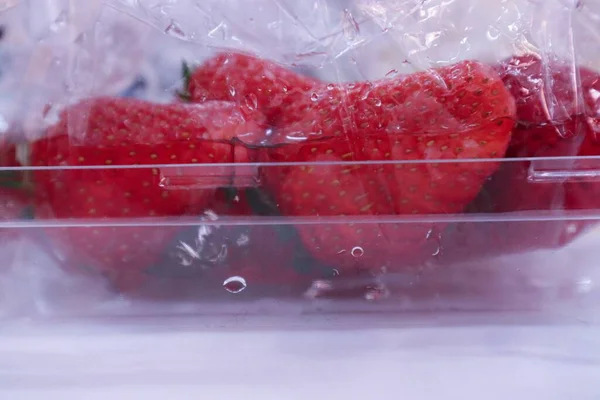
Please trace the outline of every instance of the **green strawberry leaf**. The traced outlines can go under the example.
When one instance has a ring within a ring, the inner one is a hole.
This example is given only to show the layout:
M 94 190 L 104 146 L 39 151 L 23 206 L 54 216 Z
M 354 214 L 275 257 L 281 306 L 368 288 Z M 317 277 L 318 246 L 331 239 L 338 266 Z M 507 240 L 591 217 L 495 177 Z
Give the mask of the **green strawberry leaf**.
M 192 69 L 184 60 L 182 63 L 182 69 L 181 71 L 183 79 L 183 89 L 176 92 L 177 96 L 183 101 L 187 102 L 191 101 L 191 95 L 189 92 L 189 85 L 191 80 L 192 74 Z

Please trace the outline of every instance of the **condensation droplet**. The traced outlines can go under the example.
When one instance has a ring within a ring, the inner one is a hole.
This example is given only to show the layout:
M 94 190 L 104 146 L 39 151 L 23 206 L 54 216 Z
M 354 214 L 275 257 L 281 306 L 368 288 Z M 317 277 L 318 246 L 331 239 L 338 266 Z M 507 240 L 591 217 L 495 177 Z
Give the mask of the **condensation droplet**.
M 388 288 L 384 284 L 379 284 L 376 286 L 367 288 L 364 294 L 364 298 L 368 301 L 375 301 L 382 300 L 388 297 L 390 293 Z
M 335 269 L 334 268 L 332 272 L 333 276 L 339 276 L 340 274 L 339 270 Z
M 596 136 L 600 136 L 600 120 L 596 117 L 588 116 L 590 117 L 586 117 L 587 126 L 589 127 Z M 597 107 L 596 112 L 600 111 Z
M 248 94 L 245 98 L 245 102 L 247 106 L 250 110 L 256 110 L 258 107 L 258 100 L 256 96 L 256 95 L 252 94 Z
M 165 34 L 172 36 L 179 39 L 187 39 L 187 36 L 179 24 L 173 20 L 171 20 L 169 24 L 165 29 Z
M 333 90 L 334 88 L 334 84 L 330 83 L 328 84 L 327 85 L 327 89 L 329 90 Z
M 389 71 L 388 71 L 385 76 L 389 78 L 396 76 L 398 74 L 398 70 L 394 69 L 393 69 Z
M 356 258 L 361 257 L 364 255 L 364 249 L 361 247 L 357 246 L 351 249 L 351 255 Z
M 245 279 L 242 277 L 238 276 L 234 276 L 226 279 L 223 283 L 223 288 L 230 293 L 236 294 L 242 292 L 247 287 L 247 283 Z
M 375 99 L 374 104 L 376 107 L 380 107 L 382 104 L 381 100 L 379 99 Z
M 316 280 L 311 283 L 310 289 L 309 287 L 304 294 L 305 297 L 309 299 L 315 299 L 324 295 L 329 292 L 333 289 L 333 285 L 330 281 L 322 280 Z
M 232 97 L 235 97 L 236 93 L 236 88 L 234 86 L 230 86 L 229 88 L 229 92 Z
M 566 230 L 567 234 L 571 235 L 575 234 L 578 230 L 577 224 L 573 223 L 571 223 L 567 225 Z
M 500 31 L 495 27 L 493 26 L 489 26 L 487 31 L 486 34 L 487 38 L 490 40 L 494 40 L 498 39 L 500 35 Z
M 240 246 L 245 246 L 249 244 L 250 240 L 249 236 L 247 234 L 243 234 L 239 236 L 236 242 L 237 245 Z
M 318 94 L 313 92 L 311 95 L 311 97 L 310 97 L 312 101 L 317 101 L 319 99 L 319 95 Z
M 580 293 L 589 293 L 593 288 L 593 283 L 592 279 L 588 277 L 584 277 L 577 282 L 577 291 Z

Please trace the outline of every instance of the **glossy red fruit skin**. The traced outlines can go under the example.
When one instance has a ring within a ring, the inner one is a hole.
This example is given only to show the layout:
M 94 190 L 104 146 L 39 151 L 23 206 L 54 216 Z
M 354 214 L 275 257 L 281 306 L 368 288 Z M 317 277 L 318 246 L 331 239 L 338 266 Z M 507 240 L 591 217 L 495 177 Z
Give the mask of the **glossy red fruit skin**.
M 540 249 L 563 248 L 596 224 L 595 220 L 577 219 L 577 214 L 598 210 L 600 189 L 597 178 L 586 176 L 586 171 L 598 170 L 598 161 L 583 157 L 600 155 L 600 145 L 597 140 L 600 124 L 600 73 L 576 66 L 553 55 L 526 55 L 509 59 L 497 66 L 505 83 L 516 99 L 518 122 L 514 130 L 505 161 L 470 208 L 475 213 L 492 213 L 500 219 L 516 218 L 521 221 L 501 221 L 459 225 L 446 244 L 448 258 L 473 257 L 529 252 Z M 548 157 L 559 157 L 552 161 L 541 159 Z M 485 247 L 484 242 L 496 244 Z M 540 158 L 532 161 L 522 158 Z
M 30 145 L 31 164 L 40 168 L 34 172 L 36 218 L 57 221 L 64 225 L 46 230 L 57 255 L 69 269 L 79 270 L 84 269 L 109 276 L 120 290 L 133 290 L 143 282 L 144 270 L 155 262 L 165 244 L 169 242 L 178 229 L 170 218 L 201 214 L 212 201 L 216 188 L 232 184 L 236 178 L 236 169 L 232 166 L 212 165 L 250 161 L 247 148 L 240 145 L 240 138 L 261 134 L 254 117 L 250 117 L 233 104 L 215 102 L 202 105 L 157 105 L 138 100 L 118 98 L 98 98 L 85 100 L 67 109 L 58 123 L 48 129 L 44 137 Z M 197 166 L 170 167 L 175 164 L 197 164 Z
M 518 122 L 528 125 L 553 124 L 557 126 L 578 115 L 596 116 L 600 111 L 600 107 L 597 93 L 600 89 L 600 76 L 597 72 L 584 67 L 575 65 L 571 60 L 562 59 L 552 54 L 546 54 L 542 56 L 531 54 L 526 54 L 505 59 L 497 65 L 496 69 L 501 76 L 505 84 L 516 99 Z M 518 135 L 515 139 L 515 144 L 521 143 Z
M 504 155 L 510 138 L 515 110 L 513 100 L 496 73 L 488 66 L 476 62 L 466 61 L 453 66 L 390 80 L 328 86 L 307 101 L 297 103 L 285 110 L 277 130 L 271 138 L 271 147 L 263 148 L 262 157 L 272 163 L 300 163 L 296 165 L 267 165 L 262 170 L 262 177 L 282 213 L 293 221 L 295 217 L 304 221 L 295 225 L 307 248 L 320 261 L 339 268 L 342 275 L 351 272 L 389 270 L 420 263 L 438 253 L 438 235 L 444 224 L 427 221 L 427 215 L 459 213 L 475 198 L 484 182 L 498 167 L 498 160 Z M 477 162 L 459 162 L 463 159 L 493 159 Z
M 258 110 L 265 115 L 269 124 L 275 124 L 288 107 L 301 100 L 310 97 L 312 90 L 324 84 L 314 79 L 297 74 L 276 63 L 250 54 L 238 52 L 223 52 L 213 57 L 194 70 L 189 78 L 187 88 L 189 99 L 193 102 L 203 102 L 212 100 L 229 101 L 237 103 L 250 110 Z

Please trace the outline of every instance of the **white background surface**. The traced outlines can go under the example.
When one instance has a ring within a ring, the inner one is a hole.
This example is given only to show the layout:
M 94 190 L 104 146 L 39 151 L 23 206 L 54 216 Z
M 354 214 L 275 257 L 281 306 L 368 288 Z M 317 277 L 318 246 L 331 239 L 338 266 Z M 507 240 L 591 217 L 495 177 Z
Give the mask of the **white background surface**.
M 383 328 L 347 329 L 360 320 L 334 319 L 327 321 L 307 318 L 293 321 L 294 329 L 251 329 L 232 320 L 223 323 L 233 329 L 206 330 L 204 323 L 187 321 L 188 328 L 178 332 L 149 333 L 115 332 L 105 326 L 101 329 L 85 328 L 40 330 L 34 335 L 17 333 L 0 341 L 0 398 L 5 399 L 210 399 L 255 398 L 262 399 L 360 399 L 375 398 L 464 400 L 469 399 L 565 399 L 590 400 L 600 398 L 598 379 L 600 371 L 600 328 L 581 323 L 569 326 L 503 326 L 445 327 L 390 329 Z M 311 329 L 324 322 L 332 327 L 328 329 Z

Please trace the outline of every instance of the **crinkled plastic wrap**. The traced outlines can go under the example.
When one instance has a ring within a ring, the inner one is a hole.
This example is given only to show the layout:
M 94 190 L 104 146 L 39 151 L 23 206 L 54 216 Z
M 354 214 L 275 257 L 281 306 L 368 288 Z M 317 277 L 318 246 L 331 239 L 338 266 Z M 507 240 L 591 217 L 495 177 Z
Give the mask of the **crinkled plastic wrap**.
M 522 1 L 244 0 L 115 0 L 78 2 L 63 0 L 0 1 L 0 125 L 2 147 L 0 312 L 2 316 L 219 314 L 241 309 L 245 313 L 437 311 L 554 310 L 593 308 L 598 277 L 597 256 L 600 180 L 600 11 L 598 2 L 579 0 Z

